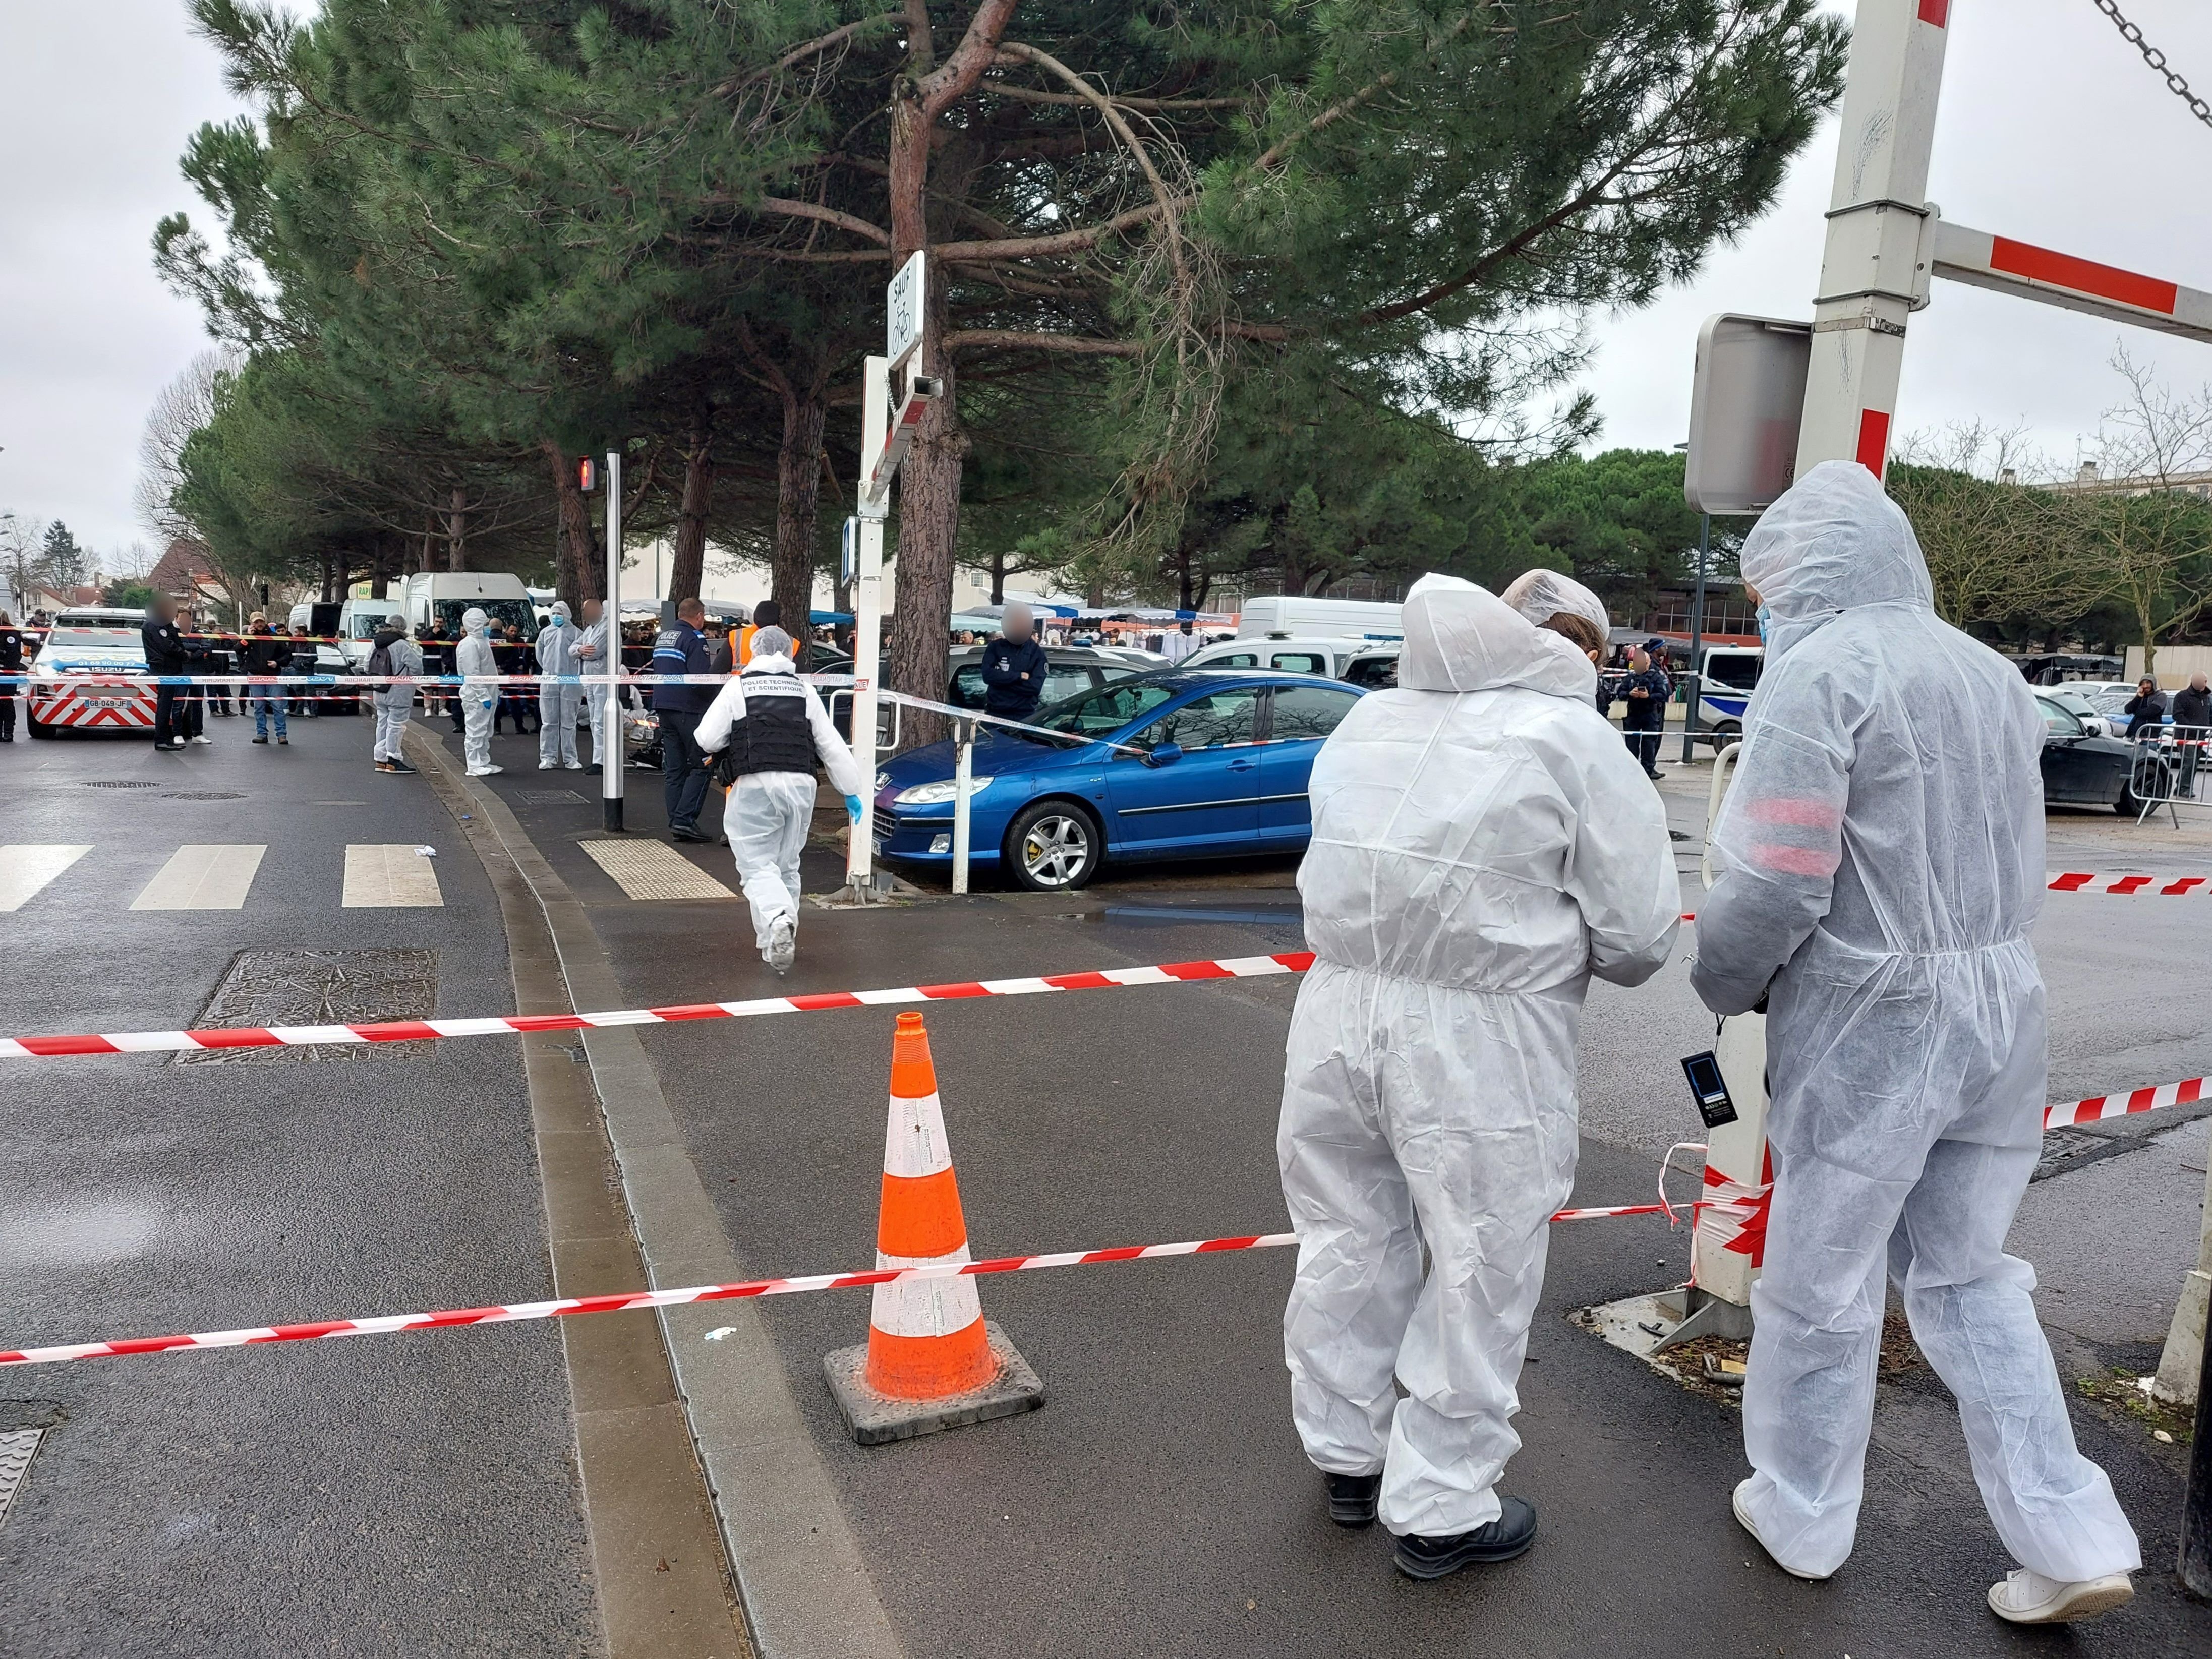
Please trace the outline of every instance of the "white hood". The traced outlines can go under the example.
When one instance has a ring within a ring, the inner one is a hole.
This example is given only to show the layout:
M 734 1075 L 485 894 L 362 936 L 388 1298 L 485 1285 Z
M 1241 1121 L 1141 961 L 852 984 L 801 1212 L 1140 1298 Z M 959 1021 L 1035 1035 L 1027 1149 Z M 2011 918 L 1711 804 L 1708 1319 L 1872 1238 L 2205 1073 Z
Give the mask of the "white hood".
M 1598 684 L 1595 665 L 1565 637 L 1535 627 L 1487 590 L 1458 578 L 1431 573 L 1414 583 L 1402 608 L 1406 646 L 1400 659 L 1398 684 L 1401 689 L 1462 693 L 1515 688 L 1565 697 L 1594 699 Z

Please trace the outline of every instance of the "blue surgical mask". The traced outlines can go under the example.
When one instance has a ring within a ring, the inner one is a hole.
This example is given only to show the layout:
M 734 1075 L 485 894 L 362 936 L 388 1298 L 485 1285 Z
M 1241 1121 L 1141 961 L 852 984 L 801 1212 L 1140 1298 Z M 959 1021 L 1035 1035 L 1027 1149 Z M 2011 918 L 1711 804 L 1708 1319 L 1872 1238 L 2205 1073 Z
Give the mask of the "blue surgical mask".
M 1757 630 L 1763 645 L 1766 641 L 1771 617 L 1771 609 L 1763 600 L 1757 608 L 1755 617 Z

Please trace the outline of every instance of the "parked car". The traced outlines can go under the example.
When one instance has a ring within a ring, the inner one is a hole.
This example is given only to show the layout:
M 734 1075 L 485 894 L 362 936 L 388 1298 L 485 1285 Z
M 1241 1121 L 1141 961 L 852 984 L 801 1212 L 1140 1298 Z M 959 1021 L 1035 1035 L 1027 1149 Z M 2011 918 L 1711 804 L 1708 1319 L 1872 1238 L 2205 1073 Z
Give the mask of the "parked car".
M 1041 709 L 1034 723 L 1065 735 L 1058 738 L 983 726 L 972 755 L 970 863 L 1034 891 L 1072 890 L 1087 884 L 1107 859 L 1126 863 L 1303 849 L 1311 835 L 1307 784 L 1315 754 L 1362 693 L 1343 684 L 1297 673 L 1176 669 L 1106 684 Z M 875 850 L 887 862 L 944 870 L 951 862 L 956 758 L 952 744 L 942 742 L 896 757 L 876 775 Z
M 74 607 L 60 611 L 30 664 L 25 690 L 27 734 L 33 738 L 51 738 L 57 731 L 116 731 L 143 737 L 151 733 L 155 706 L 155 687 L 97 685 L 84 683 L 91 676 L 145 676 L 148 671 L 140 633 L 147 614 L 141 609 Z
M 2124 735 L 2128 721 L 2124 717 L 2116 723 L 2105 714 L 2097 702 L 2072 684 L 2063 684 L 2037 689 L 2037 695 L 2067 708 L 2082 720 L 2090 736 L 2112 737 Z
M 1339 674 L 1344 682 L 1367 690 L 1390 689 L 1398 685 L 1398 667 L 1403 647 L 1401 642 L 1378 643 L 1346 660 Z
M 2137 684 L 2132 681 L 2075 681 L 2060 688 L 2087 701 L 2109 726 L 2111 737 L 2124 739 L 2134 718 L 2126 712 L 2126 704 L 2137 696 Z M 2038 688 L 2038 695 L 2049 695 L 2048 690 Z M 2165 724 L 2170 724 L 2170 713 Z
M 2139 794 L 2136 778 L 2131 775 L 2137 763 L 2137 750 L 2124 738 L 2092 734 L 2084 718 L 2051 696 L 2046 690 L 2038 690 L 2035 695 L 2046 729 L 2040 764 L 2045 805 L 2108 806 L 2123 816 L 2136 817 L 2142 811 L 2142 794 L 2160 795 L 2172 793 L 2162 770 L 2172 763 L 2155 755 L 2142 757 L 2141 765 L 2155 769 L 2154 775 L 2142 778 Z

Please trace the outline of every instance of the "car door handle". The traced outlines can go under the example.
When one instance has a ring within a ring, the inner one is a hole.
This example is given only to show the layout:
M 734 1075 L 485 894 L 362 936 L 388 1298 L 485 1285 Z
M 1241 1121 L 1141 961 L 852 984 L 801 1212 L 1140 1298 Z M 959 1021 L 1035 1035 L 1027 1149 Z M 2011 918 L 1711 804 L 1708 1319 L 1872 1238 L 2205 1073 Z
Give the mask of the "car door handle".
M 1258 763 L 1249 760 L 1238 760 L 1231 763 L 1227 769 L 1239 772 L 1255 770 Z

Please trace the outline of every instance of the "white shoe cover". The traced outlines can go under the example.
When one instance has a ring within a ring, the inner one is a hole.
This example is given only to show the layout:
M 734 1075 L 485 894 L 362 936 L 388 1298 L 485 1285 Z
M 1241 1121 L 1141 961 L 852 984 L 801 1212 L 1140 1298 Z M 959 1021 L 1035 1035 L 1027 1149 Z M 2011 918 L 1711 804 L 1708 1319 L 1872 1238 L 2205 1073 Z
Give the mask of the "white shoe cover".
M 2087 1619 L 2123 1606 L 2132 1599 L 2133 1590 L 2129 1575 L 2119 1571 L 2085 1581 L 2068 1582 L 2055 1580 L 2024 1567 L 2014 1570 L 1987 1592 L 1991 1611 L 2010 1622 L 2027 1624 L 2063 1623 Z

